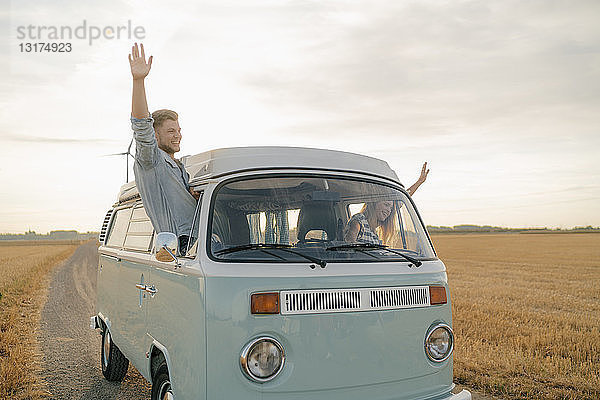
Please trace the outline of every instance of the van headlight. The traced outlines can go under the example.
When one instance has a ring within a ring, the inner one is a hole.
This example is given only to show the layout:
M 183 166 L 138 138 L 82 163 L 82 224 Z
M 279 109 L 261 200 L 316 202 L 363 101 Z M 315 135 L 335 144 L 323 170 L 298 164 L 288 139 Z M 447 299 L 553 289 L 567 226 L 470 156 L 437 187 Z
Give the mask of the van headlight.
M 425 344 L 425 352 L 430 360 L 436 362 L 443 362 L 451 355 L 453 348 L 454 338 L 452 329 L 447 324 L 439 323 L 430 328 L 426 336 L 424 346 Z
M 247 344 L 243 349 L 240 356 L 240 364 L 242 369 L 248 378 L 257 382 L 266 382 L 271 380 L 282 370 L 285 360 L 285 356 L 283 346 L 276 339 L 269 337 L 260 337 Z

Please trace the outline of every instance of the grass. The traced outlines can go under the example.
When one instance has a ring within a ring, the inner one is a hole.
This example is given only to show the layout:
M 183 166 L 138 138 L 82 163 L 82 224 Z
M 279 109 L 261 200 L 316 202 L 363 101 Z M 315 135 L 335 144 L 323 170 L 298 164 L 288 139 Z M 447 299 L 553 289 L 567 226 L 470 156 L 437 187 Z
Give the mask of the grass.
M 39 368 L 39 361 L 36 334 L 39 324 L 40 312 L 46 298 L 51 269 L 70 256 L 81 242 L 20 242 L 0 243 L 0 399 L 40 399 L 43 395 L 40 384 L 36 377 L 36 372 Z
M 487 235 L 433 235 L 436 251 L 447 266 L 453 304 L 453 323 L 456 335 L 455 360 L 455 380 L 483 392 L 510 399 L 599 399 L 600 393 L 600 234 L 540 235 L 506 234 Z

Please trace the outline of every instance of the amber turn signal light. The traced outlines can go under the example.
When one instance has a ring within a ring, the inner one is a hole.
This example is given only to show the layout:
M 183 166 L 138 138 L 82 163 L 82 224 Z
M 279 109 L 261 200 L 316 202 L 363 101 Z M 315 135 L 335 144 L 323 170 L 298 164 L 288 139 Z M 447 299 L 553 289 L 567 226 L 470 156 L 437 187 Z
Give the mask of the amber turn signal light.
M 251 295 L 251 314 L 279 314 L 280 310 L 279 297 L 279 293 L 274 292 L 272 293 L 256 293 Z
M 429 286 L 430 305 L 446 304 L 447 303 L 447 299 L 445 287 L 441 286 Z

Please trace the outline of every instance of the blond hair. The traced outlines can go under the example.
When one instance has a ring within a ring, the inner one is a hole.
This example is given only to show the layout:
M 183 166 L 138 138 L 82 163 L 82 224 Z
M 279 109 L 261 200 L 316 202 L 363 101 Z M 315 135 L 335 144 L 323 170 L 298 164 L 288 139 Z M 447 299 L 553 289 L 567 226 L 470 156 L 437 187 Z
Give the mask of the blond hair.
M 153 112 L 152 117 L 154 121 L 153 124 L 155 131 L 162 126 L 162 125 L 166 120 L 170 120 L 177 121 L 178 119 L 178 114 L 174 111 L 166 109 L 161 109 Z
M 370 227 L 380 238 L 383 244 L 391 245 L 394 241 L 396 227 L 395 225 L 397 221 L 396 215 L 396 205 L 394 201 L 392 207 L 390 214 L 385 220 L 380 223 L 375 214 L 376 202 L 371 203 L 365 203 L 360 212 L 366 217 Z

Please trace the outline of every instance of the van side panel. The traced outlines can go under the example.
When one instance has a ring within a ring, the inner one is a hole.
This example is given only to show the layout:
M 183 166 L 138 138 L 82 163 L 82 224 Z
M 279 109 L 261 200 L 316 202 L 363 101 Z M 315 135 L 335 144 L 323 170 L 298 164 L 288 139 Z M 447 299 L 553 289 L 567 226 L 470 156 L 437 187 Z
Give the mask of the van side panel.
M 148 283 L 155 286 L 157 293 L 150 299 L 148 311 L 148 320 L 147 329 L 151 340 L 156 340 L 169 351 L 170 368 L 169 372 L 174 393 L 177 399 L 206 399 L 206 351 L 204 277 L 197 275 L 188 275 L 170 266 L 163 267 L 152 266 Z
M 145 354 L 150 345 L 150 340 L 146 333 L 146 322 L 147 310 L 150 304 L 150 297 L 146 292 L 137 288 L 135 284 L 144 284 L 148 278 L 150 270 L 148 263 L 149 255 L 138 255 L 134 253 L 122 251 L 123 256 L 120 267 L 119 288 L 118 292 L 119 304 L 118 320 L 115 321 L 115 325 L 123 339 L 119 347 L 123 353 L 145 378 L 149 379 L 148 363 Z M 125 258 L 127 253 L 129 259 Z
M 120 347 L 123 342 L 123 337 L 119 329 L 115 329 L 115 323 L 119 317 L 118 315 L 120 306 L 120 301 L 118 288 L 120 275 L 120 262 L 117 256 L 112 254 L 117 254 L 117 252 L 108 251 L 105 253 L 100 251 L 99 258 L 99 262 L 97 278 L 97 298 L 96 307 L 97 313 L 101 314 L 106 318 L 105 322 L 109 325 L 113 342 Z

